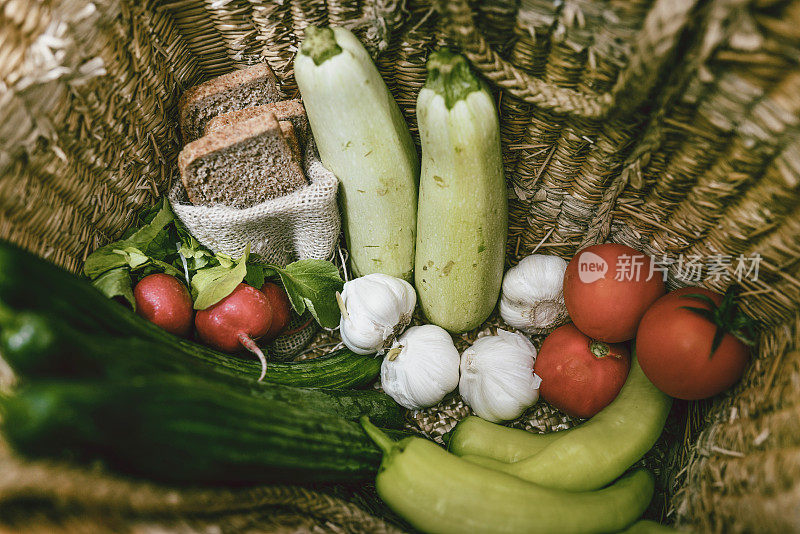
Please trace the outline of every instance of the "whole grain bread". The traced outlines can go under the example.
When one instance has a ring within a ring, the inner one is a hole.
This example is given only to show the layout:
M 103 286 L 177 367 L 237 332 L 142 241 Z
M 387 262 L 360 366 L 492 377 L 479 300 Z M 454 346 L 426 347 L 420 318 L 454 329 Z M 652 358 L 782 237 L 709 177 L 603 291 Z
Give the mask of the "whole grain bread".
M 220 76 L 193 87 L 184 92 L 178 104 L 180 125 L 184 143 L 188 143 L 202 136 L 207 122 L 216 116 L 235 110 L 272 103 L 281 99 L 275 75 L 265 62 L 256 65 Z
M 300 99 L 292 99 L 228 112 L 212 118 L 206 125 L 205 134 L 211 133 L 232 123 L 249 119 L 263 113 L 273 113 L 279 121 L 291 121 L 299 142 L 304 150 L 309 134 L 309 125 L 303 104 Z
M 302 166 L 302 152 L 293 124 L 289 121 L 280 120 L 279 124 L 282 134 L 286 140 L 291 150 L 294 159 Z
M 187 144 L 179 155 L 178 161 L 181 178 L 189 199 L 194 205 L 224 205 L 239 208 L 246 208 L 290 193 L 305 186 L 307 182 L 299 162 L 282 132 L 279 122 L 273 114 L 262 114 L 247 120 L 230 124 L 219 130 Z

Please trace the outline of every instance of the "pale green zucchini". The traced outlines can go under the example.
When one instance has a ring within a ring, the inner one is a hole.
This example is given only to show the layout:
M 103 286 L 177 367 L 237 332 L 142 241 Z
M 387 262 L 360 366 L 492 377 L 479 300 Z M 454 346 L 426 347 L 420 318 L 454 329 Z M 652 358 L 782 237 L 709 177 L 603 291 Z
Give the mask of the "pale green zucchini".
M 340 195 L 345 233 L 353 271 L 359 276 L 378 272 L 410 280 L 413 271 L 419 165 L 415 148 L 403 117 L 366 50 L 354 35 L 344 28 L 309 28 L 295 61 L 295 74 L 312 130 L 323 164 L 335 174 L 341 182 Z
M 454 332 L 463 332 L 477 327 L 489 316 L 497 301 L 502 281 L 507 224 L 507 204 L 500 145 L 498 116 L 490 93 L 470 71 L 468 64 L 462 56 L 443 50 L 430 55 L 428 62 L 428 78 L 418 97 L 417 114 L 422 146 L 422 169 L 417 230 L 415 281 L 422 309 L 430 322 Z

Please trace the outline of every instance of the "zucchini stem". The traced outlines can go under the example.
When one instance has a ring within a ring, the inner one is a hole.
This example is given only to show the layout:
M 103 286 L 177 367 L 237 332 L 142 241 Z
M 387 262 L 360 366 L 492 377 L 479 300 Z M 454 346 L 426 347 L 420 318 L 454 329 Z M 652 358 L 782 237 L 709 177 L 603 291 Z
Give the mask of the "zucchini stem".
M 447 108 L 451 109 L 458 101 L 466 98 L 471 92 L 480 90 L 481 86 L 479 81 L 471 71 L 468 62 L 462 55 L 455 53 L 446 48 L 444 48 L 431 54 L 426 65 L 428 73 L 425 86 L 443 97 Z
M 319 66 L 327 60 L 341 53 L 343 49 L 337 44 L 333 30 L 329 27 L 318 28 L 312 25 L 305 28 L 305 38 L 302 43 L 300 49 L 303 54 L 308 56 L 314 61 L 315 65 Z
M 257 356 L 262 366 L 261 374 L 258 380 L 259 383 L 265 379 L 267 367 L 267 360 L 262 350 L 250 336 L 243 332 L 239 332 L 238 337 L 239 341 L 243 347 Z
M 383 452 L 385 454 L 389 454 L 395 446 L 395 441 L 391 439 L 388 435 L 373 424 L 372 424 L 367 416 L 362 416 L 360 419 L 361 424 L 367 434 Z

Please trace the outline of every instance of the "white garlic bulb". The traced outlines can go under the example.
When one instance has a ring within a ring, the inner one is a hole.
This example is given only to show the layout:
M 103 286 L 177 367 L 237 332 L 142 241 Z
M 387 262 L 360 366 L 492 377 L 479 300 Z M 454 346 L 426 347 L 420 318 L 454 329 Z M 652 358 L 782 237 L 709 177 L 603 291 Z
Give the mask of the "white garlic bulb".
M 416 303 L 416 292 L 412 285 L 401 279 L 386 274 L 374 273 L 345 282 L 341 295 L 337 295 L 342 313 L 340 321 L 340 333 L 343 341 L 350 350 L 359 354 L 371 354 L 389 347 L 393 341 L 410 323 Z
M 563 295 L 563 281 L 567 262 L 558 256 L 534 254 L 528 256 L 506 272 L 503 280 L 500 307 L 501 316 L 507 324 L 528 334 L 539 334 L 548 332 L 566 323 L 569 318 Z
M 537 352 L 533 344 L 522 334 L 499 330 L 497 335 L 479 338 L 472 346 L 465 350 L 461 357 L 459 390 L 462 397 L 478 416 L 488 421 L 497 422 L 515 419 L 538 400 L 538 390 L 542 380 L 533 371 L 534 363 Z
M 454 390 L 459 385 L 459 354 L 449 333 L 440 327 L 429 324 L 410 328 L 396 341 L 383 360 L 381 368 L 381 388 L 399 404 L 409 409 L 419 409 L 432 406 L 440 402 L 446 394 Z

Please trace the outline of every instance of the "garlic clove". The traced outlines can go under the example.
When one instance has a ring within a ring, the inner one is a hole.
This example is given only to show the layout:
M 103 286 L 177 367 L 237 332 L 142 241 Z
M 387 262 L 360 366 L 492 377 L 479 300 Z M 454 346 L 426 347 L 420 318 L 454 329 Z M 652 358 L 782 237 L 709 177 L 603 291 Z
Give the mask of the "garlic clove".
M 369 354 L 374 353 L 382 349 L 386 338 L 383 328 L 379 328 L 375 323 L 363 317 L 355 316 L 358 318 L 340 322 L 340 333 L 343 341 L 347 347 L 357 354 Z
M 375 273 L 346 282 L 341 294 L 342 316 L 340 322 L 340 333 L 345 344 L 356 353 L 363 354 L 375 353 L 388 347 L 396 336 L 404 330 L 410 322 L 416 302 L 416 292 L 408 282 L 385 274 Z
M 390 351 L 391 355 L 384 358 L 381 368 L 381 385 L 384 391 L 401 405 L 409 409 L 419 409 L 429 407 L 439 403 L 447 394 L 458 387 L 460 358 L 449 333 L 436 325 L 424 325 L 410 328 L 396 340 Z
M 545 333 L 565 323 L 569 319 L 563 296 L 563 280 L 567 262 L 560 257 L 548 255 L 534 254 L 523 259 L 515 266 L 508 270 L 503 280 L 500 307 L 500 315 L 508 325 L 529 334 Z
M 343 290 L 342 296 L 347 310 L 356 309 L 358 317 L 370 320 L 379 328 L 384 328 L 394 322 L 401 313 L 400 307 L 402 302 L 390 277 L 385 275 L 370 275 L 354 280 L 355 284 L 349 283 Z
M 517 418 L 538 400 L 538 390 L 541 380 L 533 371 L 536 353 L 534 345 L 521 334 L 499 330 L 496 336 L 486 336 L 479 339 L 461 355 L 459 391 L 464 399 L 477 415 L 489 421 L 498 422 Z

